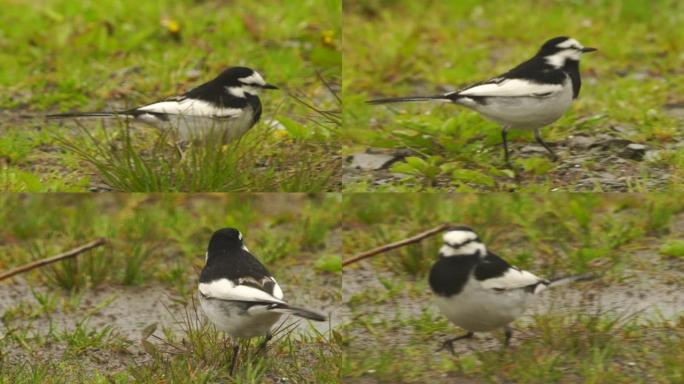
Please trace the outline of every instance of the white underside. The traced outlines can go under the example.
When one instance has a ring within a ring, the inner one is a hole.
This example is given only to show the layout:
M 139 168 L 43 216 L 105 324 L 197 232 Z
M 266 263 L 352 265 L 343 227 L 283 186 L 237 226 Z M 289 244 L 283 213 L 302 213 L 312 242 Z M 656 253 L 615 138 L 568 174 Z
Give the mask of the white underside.
M 467 97 L 458 99 L 455 103 L 465 106 L 478 112 L 487 118 L 511 129 L 524 129 L 533 130 L 550 124 L 556 121 L 565 113 L 572 103 L 573 99 L 572 83 L 568 77 L 562 87 L 557 87 L 547 96 L 491 96 L 487 98 L 485 104 L 481 104 Z M 539 92 L 554 88 L 539 88 Z
M 253 111 L 250 107 L 238 114 L 227 117 L 196 116 L 180 114 L 168 115 L 168 121 L 164 121 L 152 114 L 143 114 L 136 117 L 133 121 L 140 121 L 163 130 L 170 130 L 171 133 L 175 134 L 180 141 L 194 141 L 209 138 L 215 139 L 226 143 L 237 139 L 245 134 L 253 126 Z
M 442 313 L 454 324 L 466 330 L 476 332 L 492 331 L 505 326 L 522 315 L 527 307 L 534 301 L 535 295 L 522 289 L 514 289 L 499 291 L 483 288 L 481 282 L 471 278 L 459 294 L 450 297 L 438 296 L 436 300 L 436 304 Z
M 200 305 L 205 314 L 218 330 L 225 332 L 232 337 L 243 338 L 248 338 L 262 336 L 266 335 L 277 321 L 281 318 L 281 314 L 276 312 L 267 311 L 265 306 L 253 306 L 246 312 L 241 308 L 237 306 L 232 306 L 230 302 L 218 300 L 207 300 L 200 295 Z

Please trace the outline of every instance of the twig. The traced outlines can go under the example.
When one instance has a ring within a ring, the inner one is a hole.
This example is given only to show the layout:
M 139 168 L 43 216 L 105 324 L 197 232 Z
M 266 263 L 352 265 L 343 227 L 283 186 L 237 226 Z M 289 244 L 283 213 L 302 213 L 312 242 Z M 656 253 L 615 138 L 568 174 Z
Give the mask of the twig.
M 21 273 L 40 267 L 62 260 L 73 257 L 79 254 L 102 245 L 106 244 L 106 240 L 101 238 L 61 254 L 45 259 L 35 261 L 30 263 L 10 270 L 1 274 L 0 275 L 0 281 Z
M 370 257 L 380 253 L 386 252 L 403 246 L 419 242 L 419 241 L 443 231 L 448 228 L 454 226 L 454 224 L 443 224 L 413 236 L 393 243 L 387 244 L 371 250 L 356 255 L 342 262 L 342 267 Z
M 342 105 L 342 101 L 338 94 L 334 91 L 332 85 L 325 79 L 320 71 L 316 70 L 316 74 L 319 79 L 333 96 L 336 98 L 338 103 Z

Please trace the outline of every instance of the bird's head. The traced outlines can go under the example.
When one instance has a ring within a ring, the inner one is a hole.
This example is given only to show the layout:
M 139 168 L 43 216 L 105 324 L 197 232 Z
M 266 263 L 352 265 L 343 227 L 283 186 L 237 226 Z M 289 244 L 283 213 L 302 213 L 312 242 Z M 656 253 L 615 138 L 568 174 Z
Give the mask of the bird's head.
M 546 63 L 556 68 L 563 68 L 568 60 L 575 61 L 579 61 L 583 53 L 593 52 L 597 50 L 596 48 L 586 47 L 582 46 L 577 40 L 564 36 L 553 38 L 544 43 L 537 54 L 538 57 L 543 57 Z
M 257 95 L 261 89 L 279 89 L 274 85 L 266 83 L 262 76 L 255 70 L 245 67 L 232 67 L 225 70 L 219 75 L 217 79 L 226 90 L 230 94 L 236 97 L 244 98 L 246 94 Z
M 459 256 L 469 256 L 476 254 L 483 256 L 486 254 L 486 248 L 476 233 L 471 228 L 463 226 L 448 228 L 443 235 L 443 245 L 440 249 L 440 256 L 444 257 Z
M 210 240 L 206 256 L 206 262 L 213 258 L 224 257 L 229 257 L 236 254 L 240 249 L 247 250 L 243 243 L 243 238 L 241 232 L 234 228 L 223 228 L 214 232 Z

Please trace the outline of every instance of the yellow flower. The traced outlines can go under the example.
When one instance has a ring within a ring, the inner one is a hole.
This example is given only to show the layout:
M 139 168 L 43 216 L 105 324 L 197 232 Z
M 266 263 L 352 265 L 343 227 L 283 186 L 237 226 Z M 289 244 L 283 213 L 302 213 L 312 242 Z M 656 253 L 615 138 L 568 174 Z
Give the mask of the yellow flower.
M 161 20 L 161 24 L 172 36 L 176 38 L 180 37 L 182 27 L 179 21 L 169 18 L 166 17 Z
M 273 136 L 277 138 L 284 138 L 288 136 L 289 135 L 287 131 L 283 129 L 278 129 L 280 130 L 276 130 L 273 132 Z
M 333 30 L 326 30 L 321 33 L 321 40 L 322 44 L 326 46 L 331 48 L 335 48 L 335 43 L 334 39 L 335 35 Z

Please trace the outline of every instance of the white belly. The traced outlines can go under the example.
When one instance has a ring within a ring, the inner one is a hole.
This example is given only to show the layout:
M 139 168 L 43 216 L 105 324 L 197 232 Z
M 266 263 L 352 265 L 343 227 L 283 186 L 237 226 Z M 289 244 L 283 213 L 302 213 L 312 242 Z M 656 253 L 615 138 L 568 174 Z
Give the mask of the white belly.
M 232 305 L 228 302 L 217 300 L 210 300 L 204 299 L 200 294 L 200 306 L 205 314 L 218 330 L 224 331 L 232 337 L 247 338 L 263 336 L 270 332 L 271 327 L 280 319 L 281 314 L 272 312 L 264 312 L 254 313 L 254 311 L 247 312 L 244 307 L 237 305 Z
M 480 332 L 494 330 L 505 326 L 523 314 L 528 305 L 533 301 L 535 295 L 520 289 L 510 290 L 499 292 L 492 290 L 486 290 L 480 287 L 478 283 L 468 282 L 459 295 L 451 297 L 438 296 L 435 302 L 443 314 L 454 324 L 469 331 Z
M 477 111 L 485 117 L 502 125 L 514 129 L 536 129 L 550 124 L 556 121 L 568 110 L 572 103 L 573 97 L 571 81 L 567 78 L 562 90 L 545 97 L 492 97 L 486 98 L 486 104 L 481 104 L 467 98 L 461 99 L 456 102 Z
M 229 118 L 217 118 L 205 116 L 169 115 L 168 121 L 163 121 L 153 116 L 142 114 L 135 119 L 164 130 L 169 130 L 176 135 L 178 140 L 185 142 L 199 141 L 207 139 L 215 140 L 224 143 L 228 143 L 239 138 L 247 132 L 253 125 L 253 114 L 250 108 L 238 116 Z

